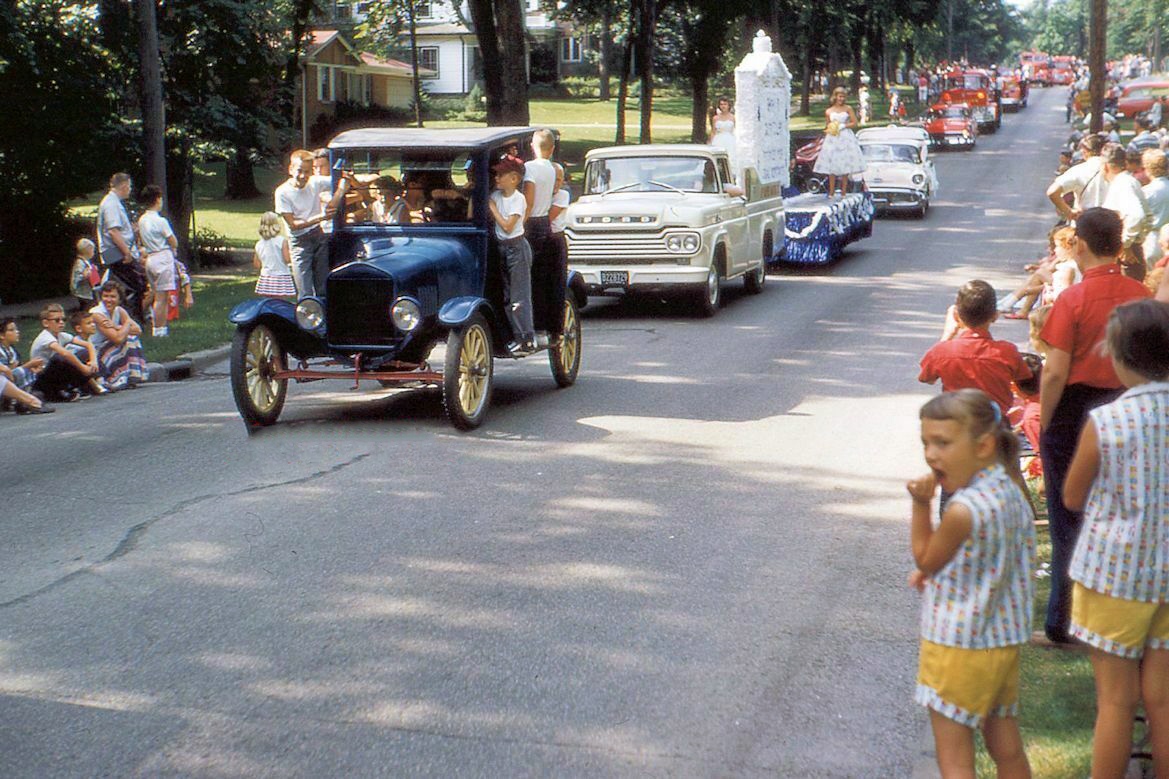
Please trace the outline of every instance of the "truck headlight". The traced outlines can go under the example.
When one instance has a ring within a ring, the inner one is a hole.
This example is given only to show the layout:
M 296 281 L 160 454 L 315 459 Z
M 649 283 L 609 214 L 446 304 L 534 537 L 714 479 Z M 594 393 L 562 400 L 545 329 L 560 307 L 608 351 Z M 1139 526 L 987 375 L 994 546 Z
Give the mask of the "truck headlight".
M 701 238 L 699 234 L 694 232 L 679 232 L 670 234 L 666 238 L 666 247 L 669 252 L 681 254 L 693 254 L 698 250 L 701 244 Z
M 925 177 L 922 173 L 913 174 L 912 181 L 915 185 L 922 185 L 925 181 Z
M 421 313 L 419 305 L 414 301 L 408 298 L 399 298 L 393 305 L 391 309 L 391 316 L 393 323 L 397 329 L 403 332 L 410 332 L 417 328 L 421 322 Z
M 325 319 L 323 306 L 320 301 L 314 298 L 306 298 L 298 302 L 295 311 L 296 319 L 299 326 L 306 330 L 317 330 L 323 326 Z

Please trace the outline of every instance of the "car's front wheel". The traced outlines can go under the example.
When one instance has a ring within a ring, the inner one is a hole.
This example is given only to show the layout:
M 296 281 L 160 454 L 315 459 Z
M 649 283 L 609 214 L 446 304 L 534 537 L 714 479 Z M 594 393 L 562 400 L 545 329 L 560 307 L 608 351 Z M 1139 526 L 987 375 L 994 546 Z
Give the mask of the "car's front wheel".
M 696 292 L 697 304 L 696 308 L 700 316 L 711 317 L 717 312 L 721 304 L 721 276 L 717 262 L 712 264 L 709 269 L 707 279 Z
M 450 332 L 448 336 L 443 375 L 443 404 L 447 415 L 453 425 L 460 430 L 469 430 L 477 427 L 483 422 L 489 406 L 493 383 L 493 351 L 491 334 L 483 317 L 477 313 L 463 326 Z
M 549 358 L 552 374 L 558 386 L 562 388 L 570 386 L 575 382 L 579 371 L 581 356 L 581 323 L 575 302 L 570 295 L 565 302 L 563 321 L 563 333 L 558 344 L 554 344 L 549 350 Z
M 288 380 L 276 378 L 277 372 L 286 370 L 287 360 L 284 350 L 269 327 L 263 324 L 254 322 L 238 328 L 233 339 L 230 366 L 230 376 L 233 395 L 240 414 L 249 428 L 268 426 L 276 422 L 283 408 L 287 391 Z

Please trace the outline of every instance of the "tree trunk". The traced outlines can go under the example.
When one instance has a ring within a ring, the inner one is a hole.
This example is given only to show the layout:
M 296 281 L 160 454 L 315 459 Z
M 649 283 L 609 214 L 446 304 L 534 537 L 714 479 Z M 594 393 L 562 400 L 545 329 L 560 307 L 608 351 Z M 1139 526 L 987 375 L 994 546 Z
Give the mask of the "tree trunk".
M 802 80 L 802 91 L 798 115 L 807 117 L 810 113 L 810 95 L 812 87 L 813 74 L 812 69 L 811 46 L 807 45 L 803 47 L 802 56 L 802 65 L 803 69 Z
M 851 41 L 852 74 L 850 80 L 850 91 L 854 94 L 859 90 L 860 84 L 860 74 L 863 67 L 863 30 L 858 23 L 853 33 Z
M 524 126 L 529 124 L 527 52 L 524 6 L 522 0 L 495 0 L 496 33 L 499 44 L 503 93 L 501 103 L 501 115 L 498 124 Z
M 503 125 L 503 83 L 501 55 L 491 0 L 469 0 L 468 4 L 479 48 L 483 66 L 487 121 L 489 125 Z
M 633 40 L 632 31 L 629 31 L 626 36 L 623 54 L 616 110 L 616 127 L 614 143 L 619 144 L 624 144 L 626 140 L 626 120 L 625 115 L 628 96 L 628 90 L 633 56 Z
M 946 46 L 946 58 L 948 63 L 953 64 L 953 38 L 954 16 L 954 8 L 955 0 L 945 0 L 946 4 L 946 19 L 947 23 Z
M 638 68 L 640 80 L 640 132 L 639 143 L 644 144 L 652 143 L 653 70 L 654 32 L 657 0 L 640 0 L 640 16 L 638 26 Z
M 881 90 L 882 94 L 886 91 L 882 77 L 879 58 L 880 54 L 880 48 L 877 36 L 876 24 L 871 21 L 866 24 L 865 36 L 868 59 L 868 74 L 870 78 L 870 84 L 873 89 Z
M 309 22 L 317 6 L 317 0 L 295 0 L 292 4 L 292 16 L 290 30 L 292 44 L 286 61 L 284 74 L 286 113 L 291 125 L 300 126 L 296 112 L 296 91 L 297 81 L 300 74 L 300 57 L 303 50 L 303 40 L 309 27 Z
M 179 258 L 186 260 L 190 269 L 195 271 L 198 267 L 198 259 L 192 251 L 191 223 L 193 206 L 193 164 L 189 139 L 184 139 L 179 142 L 177 149 L 173 149 L 167 158 L 167 171 L 168 187 L 173 197 L 168 201 L 170 221 L 178 244 Z
M 602 10 L 601 21 L 601 36 L 598 68 L 599 86 L 599 100 L 604 101 L 610 100 L 610 65 L 612 50 L 612 10 L 607 6 Z
M 915 48 L 912 34 L 905 43 L 904 53 L 905 59 L 905 78 L 908 82 L 910 71 L 915 69 Z M 917 84 L 910 84 L 916 88 Z
M 165 117 L 156 9 L 156 0 L 135 0 L 135 8 L 138 24 L 138 50 L 140 63 L 145 175 L 148 184 L 154 184 L 162 188 L 165 203 L 167 192 L 165 138 Z
M 230 200 L 243 200 L 255 198 L 261 195 L 255 182 L 254 167 L 250 154 L 247 149 L 238 149 L 227 161 L 225 168 L 225 187 L 224 198 Z
M 1107 35 L 1107 0 L 1091 0 L 1091 19 L 1089 65 L 1090 75 L 1089 87 L 1091 99 L 1091 132 L 1098 132 L 1102 131 L 1106 78 L 1106 63 L 1105 58 Z
M 418 52 L 416 33 L 415 0 L 407 0 L 407 9 L 412 71 L 412 82 L 415 126 L 419 128 L 423 127 L 422 110 L 422 94 L 419 71 Z

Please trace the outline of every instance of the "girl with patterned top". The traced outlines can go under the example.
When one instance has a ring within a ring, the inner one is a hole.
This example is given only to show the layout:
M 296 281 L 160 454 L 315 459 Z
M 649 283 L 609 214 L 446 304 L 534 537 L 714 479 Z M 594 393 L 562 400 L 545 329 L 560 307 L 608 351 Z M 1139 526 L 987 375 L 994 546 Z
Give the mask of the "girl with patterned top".
M 1144 299 L 1114 308 L 1106 328 L 1106 343 L 1118 377 L 1128 389 L 1118 399 L 1090 411 L 1064 484 L 1064 504 L 1085 514 L 1068 573 L 1074 585 L 1070 634 L 1090 645 L 1097 690 L 1097 714 L 1093 744 L 1093 776 L 1122 776 L 1131 750 L 1132 725 L 1137 705 L 1143 701 L 1151 733 L 1155 765 L 1162 776 L 1169 759 L 1169 304 Z
M 915 700 L 929 709 L 939 768 L 943 777 L 974 776 L 974 730 L 980 728 L 999 777 L 1030 777 L 1030 770 L 1018 726 L 1019 646 L 1030 640 L 1034 548 L 1033 514 L 1018 466 L 1018 440 L 1004 421 L 999 406 L 980 390 L 966 389 L 939 395 L 924 405 L 920 413 L 924 455 L 931 472 L 906 484 L 913 501 L 911 540 L 916 569 L 910 574 L 909 583 L 923 593 L 919 668 Z M 930 505 L 938 486 L 951 495 L 936 529 L 931 522 Z

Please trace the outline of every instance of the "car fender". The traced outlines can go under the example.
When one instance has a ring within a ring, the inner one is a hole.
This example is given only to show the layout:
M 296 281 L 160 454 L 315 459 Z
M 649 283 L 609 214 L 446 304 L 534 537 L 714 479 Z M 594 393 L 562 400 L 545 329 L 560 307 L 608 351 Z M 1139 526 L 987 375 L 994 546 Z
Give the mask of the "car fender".
M 474 296 L 462 296 L 450 299 L 441 306 L 438 316 L 440 323 L 448 327 L 455 327 L 463 325 L 476 313 L 482 310 L 489 311 L 490 307 L 485 298 Z
M 274 315 L 296 325 L 295 304 L 287 300 L 270 298 L 254 298 L 243 301 L 235 306 L 228 315 L 229 321 L 237 325 L 245 324 L 268 315 Z

